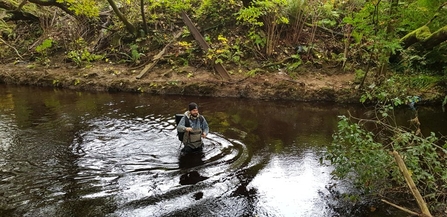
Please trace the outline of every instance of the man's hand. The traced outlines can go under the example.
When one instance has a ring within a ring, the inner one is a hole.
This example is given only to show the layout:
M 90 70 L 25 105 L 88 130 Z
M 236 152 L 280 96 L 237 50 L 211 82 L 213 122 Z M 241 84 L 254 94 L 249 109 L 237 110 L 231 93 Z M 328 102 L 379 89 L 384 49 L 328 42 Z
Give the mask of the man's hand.
M 202 138 L 206 138 L 206 133 L 202 133 Z
M 190 132 L 193 130 L 191 127 L 187 127 L 186 126 L 185 131 Z

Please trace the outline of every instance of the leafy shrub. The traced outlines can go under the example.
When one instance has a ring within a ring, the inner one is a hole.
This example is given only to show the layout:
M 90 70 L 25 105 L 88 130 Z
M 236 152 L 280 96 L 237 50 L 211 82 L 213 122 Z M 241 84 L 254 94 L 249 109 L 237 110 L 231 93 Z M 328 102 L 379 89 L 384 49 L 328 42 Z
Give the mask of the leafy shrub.
M 395 150 L 402 156 L 407 167 L 412 174 L 412 178 L 422 195 L 433 210 L 438 212 L 446 208 L 447 198 L 447 161 L 447 142 L 444 137 L 439 138 L 433 133 L 426 137 L 421 135 L 419 119 L 416 117 L 410 121 L 414 127 L 410 128 L 395 125 L 393 114 L 393 106 L 382 105 L 375 108 L 376 115 L 374 119 L 361 119 L 343 116 L 339 117 L 338 129 L 333 136 L 333 141 L 324 155 L 324 159 L 329 161 L 335 168 L 333 172 L 336 178 L 351 180 L 362 192 L 376 197 L 387 196 L 404 193 L 410 196 L 410 191 L 390 153 Z
M 237 40 L 233 42 L 231 42 L 226 38 L 222 35 L 219 35 L 217 39 L 218 39 L 218 43 L 213 43 L 213 48 L 209 49 L 206 56 L 208 60 L 214 60 L 216 64 L 217 63 L 232 63 L 239 64 L 241 60 L 241 59 L 244 55 L 241 49 L 239 44 L 239 40 Z
M 50 63 L 50 59 L 48 57 L 49 51 L 52 47 L 54 42 L 52 39 L 45 39 L 41 44 L 36 47 L 36 52 L 40 54 L 40 57 L 37 58 L 40 63 L 44 65 L 48 65 Z
M 79 38 L 79 39 L 75 41 L 75 45 L 73 46 L 77 48 L 67 53 L 67 57 L 71 60 L 79 67 L 86 65 L 89 66 L 91 62 L 103 59 L 105 57 L 102 55 L 92 54 L 88 49 L 87 45 L 83 38 Z

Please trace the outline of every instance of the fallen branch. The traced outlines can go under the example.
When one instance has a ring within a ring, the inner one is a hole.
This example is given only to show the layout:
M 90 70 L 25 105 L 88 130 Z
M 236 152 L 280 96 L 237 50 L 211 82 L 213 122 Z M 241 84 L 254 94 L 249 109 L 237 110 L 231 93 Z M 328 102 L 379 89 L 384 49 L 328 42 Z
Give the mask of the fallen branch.
M 13 49 L 20 58 L 20 59 L 24 59 L 23 58 L 20 54 L 17 49 L 10 45 L 5 41 L 1 38 L 0 39 L 1 43 L 2 42 L 9 47 Z
M 139 79 L 144 76 L 144 74 L 155 66 L 162 57 L 166 51 L 167 49 L 171 44 L 174 41 L 181 36 L 182 32 L 183 31 L 179 31 L 174 37 L 173 40 L 169 43 L 156 55 L 154 57 L 151 63 L 145 66 L 145 67 L 136 78 Z
M 420 214 L 410 210 L 406 208 L 395 204 L 390 202 L 383 199 L 381 199 L 381 201 L 394 207 L 398 209 L 408 213 L 412 215 L 419 216 L 420 216 Z
M 190 32 L 193 36 L 196 41 L 197 41 L 204 52 L 209 52 L 207 51 L 211 48 L 210 47 L 202 35 L 196 27 L 188 16 L 185 11 L 182 11 L 181 15 L 183 20 L 185 24 L 188 28 Z M 231 78 L 229 74 L 222 64 L 220 63 L 216 63 L 214 57 L 212 60 L 214 69 L 220 76 L 223 80 L 231 80 Z
M 291 59 L 293 59 L 292 57 L 288 57 L 278 62 L 274 62 L 274 63 L 267 64 L 261 67 L 262 68 L 267 68 L 278 65 L 283 65 L 283 64 Z
M 396 150 L 391 153 L 393 154 L 396 161 L 400 170 L 403 174 L 406 181 L 408 185 L 422 212 L 422 216 L 427 217 L 432 217 L 432 216 L 427 206 L 427 205 L 412 179 L 410 174 L 404 162 Z

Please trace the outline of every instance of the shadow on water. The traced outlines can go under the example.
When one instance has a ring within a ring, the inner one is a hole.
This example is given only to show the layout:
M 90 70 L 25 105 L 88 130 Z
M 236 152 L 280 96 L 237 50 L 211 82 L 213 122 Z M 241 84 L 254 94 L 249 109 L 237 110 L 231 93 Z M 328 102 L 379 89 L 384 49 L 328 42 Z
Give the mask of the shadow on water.
M 196 153 L 180 154 L 179 157 L 179 168 L 182 169 L 186 169 L 196 167 L 204 164 L 204 161 L 201 159 L 205 157 L 205 156 L 203 152 L 199 152 L 201 153 Z
M 142 95 L 120 93 L 112 94 L 0 86 L 0 121 L 0 216 L 307 216 L 382 216 L 389 217 L 402 216 L 395 209 L 383 206 L 371 213 L 368 203 L 354 211 L 349 211 L 332 199 L 334 182 L 331 178 L 331 167 L 319 165 L 320 154 L 331 141 L 331 136 L 336 128 L 338 115 L 349 112 L 359 117 L 365 112 L 361 107 L 346 105 L 282 102 L 267 102 L 254 100 Z M 181 147 L 176 136 L 174 114 L 183 113 L 190 100 L 199 103 L 201 113 L 206 117 L 211 129 L 202 153 L 183 156 L 179 155 Z M 419 117 L 426 117 L 431 121 L 428 128 L 439 130 L 446 118 L 445 114 L 431 110 L 429 114 L 421 112 Z

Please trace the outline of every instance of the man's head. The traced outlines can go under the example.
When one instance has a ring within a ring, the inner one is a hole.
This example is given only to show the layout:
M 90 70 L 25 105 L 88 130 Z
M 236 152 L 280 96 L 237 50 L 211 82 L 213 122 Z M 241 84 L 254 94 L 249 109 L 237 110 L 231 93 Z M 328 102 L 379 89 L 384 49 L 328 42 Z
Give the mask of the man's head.
M 197 117 L 198 113 L 199 113 L 198 109 L 198 105 L 196 103 L 192 102 L 188 105 L 188 107 L 190 112 L 192 116 Z

